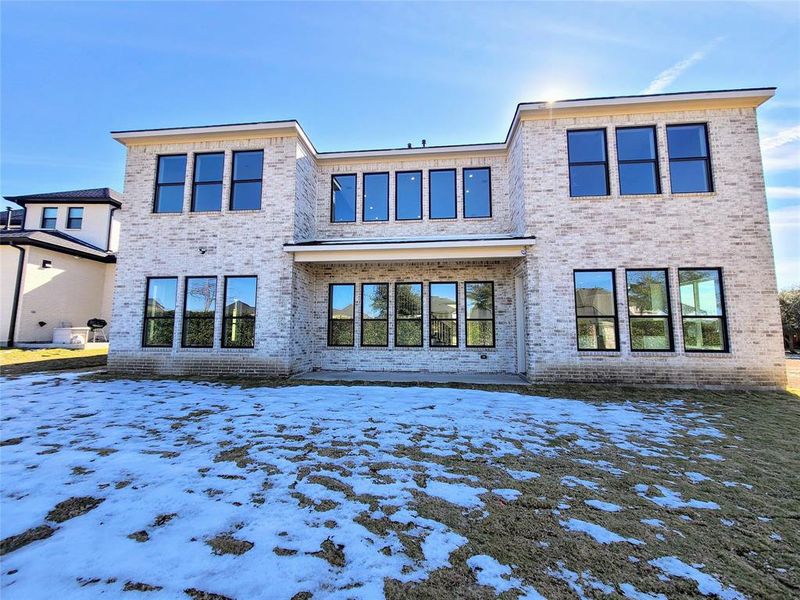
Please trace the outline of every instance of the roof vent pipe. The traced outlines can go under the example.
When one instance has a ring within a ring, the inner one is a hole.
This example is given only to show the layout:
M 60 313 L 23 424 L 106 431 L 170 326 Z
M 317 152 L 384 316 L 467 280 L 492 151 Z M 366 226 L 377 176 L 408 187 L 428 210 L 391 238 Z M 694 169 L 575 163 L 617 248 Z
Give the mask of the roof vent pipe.
M 410 149 L 412 148 L 412 144 L 410 143 L 411 142 L 407 143 L 407 148 Z
M 422 139 L 421 143 L 423 148 L 426 147 L 427 143 L 426 139 Z
M 12 208 L 8 205 L 6 208 L 6 221 L 4 229 L 8 230 L 10 229 L 12 212 Z

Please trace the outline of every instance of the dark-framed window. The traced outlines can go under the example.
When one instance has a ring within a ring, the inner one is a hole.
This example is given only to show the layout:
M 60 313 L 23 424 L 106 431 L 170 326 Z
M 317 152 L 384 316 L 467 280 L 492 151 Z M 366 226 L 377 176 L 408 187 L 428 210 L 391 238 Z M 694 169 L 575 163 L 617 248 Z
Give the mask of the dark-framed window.
M 255 344 L 255 335 L 257 288 L 257 276 L 226 276 L 225 280 L 224 297 L 224 310 L 222 324 L 222 348 L 253 348 Z
M 714 191 L 708 142 L 708 130 L 706 124 L 682 124 L 666 126 L 669 158 L 671 193 L 687 193 L 710 192 Z
M 395 173 L 395 220 L 422 220 L 422 171 L 399 171 Z
M 230 210 L 259 210 L 261 206 L 264 153 L 262 150 L 233 151 L 233 158 L 230 200 Z
M 361 346 L 388 346 L 388 339 L 389 287 L 387 283 L 366 283 L 361 285 Z
M 382 172 L 380 173 L 364 173 L 362 181 L 362 220 L 365 222 L 384 221 L 388 221 L 389 217 L 389 172 Z
M 182 347 L 188 347 L 209 348 L 213 346 L 217 288 L 217 278 L 213 276 L 198 277 L 186 277 L 185 282 L 182 332 Z
M 143 325 L 142 346 L 147 347 L 172 347 L 174 335 L 175 315 L 178 277 L 152 277 L 146 279 L 146 293 Z
M 157 167 L 156 186 L 154 206 L 154 213 L 180 213 L 183 209 L 183 201 L 186 172 L 187 154 L 158 156 Z
M 674 347 L 673 342 L 668 274 L 667 269 L 626 269 L 626 281 L 631 347 L 632 351 L 672 351 Z
M 221 211 L 222 202 L 223 173 L 224 161 L 224 153 L 199 153 L 194 155 L 194 168 L 191 207 L 191 212 Z
M 728 352 L 729 346 L 721 268 L 680 268 L 678 271 L 684 348 L 686 352 Z
M 58 209 L 55 207 L 43 207 L 41 215 L 41 229 L 56 229 Z
M 395 327 L 394 346 L 399 347 L 423 347 L 423 283 L 395 283 Z
M 69 229 L 74 229 L 78 230 L 82 228 L 82 224 L 84 213 L 84 207 L 68 207 L 67 223 L 66 228 Z
M 433 169 L 428 171 L 429 179 L 429 219 L 454 219 L 457 217 L 456 198 L 457 193 L 456 188 L 456 169 Z
M 606 129 L 590 129 L 588 130 L 572 130 L 567 132 L 570 197 L 609 196 L 608 159 L 606 133 Z
M 466 335 L 466 347 L 495 347 L 495 319 L 494 296 L 494 283 L 489 281 L 482 282 L 465 282 L 465 313 Z
M 357 176 L 354 174 L 338 174 L 331 176 L 331 222 L 337 223 L 344 222 L 356 222 L 356 198 Z
M 454 282 L 443 282 L 437 283 L 431 282 L 429 286 L 429 342 L 431 347 L 458 347 L 458 285 Z
M 329 284 L 328 311 L 328 346 L 354 346 L 354 324 L 355 284 Z
M 464 218 L 483 218 L 492 216 L 491 171 L 489 167 L 482 167 L 478 168 L 464 168 L 462 172 L 463 194 L 463 214 Z
M 661 190 L 658 163 L 657 143 L 655 126 L 639 126 L 635 127 L 621 127 L 616 129 L 616 136 L 619 182 L 621 195 L 633 195 L 660 194 Z
M 577 341 L 577 350 L 615 351 L 619 349 L 615 275 L 613 270 L 574 270 Z

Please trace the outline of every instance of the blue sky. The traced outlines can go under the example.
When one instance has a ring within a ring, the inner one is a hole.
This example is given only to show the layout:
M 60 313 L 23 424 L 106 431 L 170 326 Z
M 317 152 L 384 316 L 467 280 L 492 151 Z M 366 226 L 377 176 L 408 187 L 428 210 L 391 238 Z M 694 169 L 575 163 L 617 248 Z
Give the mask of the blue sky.
M 6 2 L 0 3 L 2 103 L 0 107 L 0 194 L 7 195 L 102 186 L 122 189 L 124 148 L 110 139 L 109 130 L 298 118 L 320 151 L 396 146 L 426 138 L 429 144 L 471 143 L 503 140 L 517 102 L 546 99 L 778 85 L 778 95 L 760 110 L 759 121 L 780 287 L 800 283 L 800 3 L 523 3 L 282 3 Z

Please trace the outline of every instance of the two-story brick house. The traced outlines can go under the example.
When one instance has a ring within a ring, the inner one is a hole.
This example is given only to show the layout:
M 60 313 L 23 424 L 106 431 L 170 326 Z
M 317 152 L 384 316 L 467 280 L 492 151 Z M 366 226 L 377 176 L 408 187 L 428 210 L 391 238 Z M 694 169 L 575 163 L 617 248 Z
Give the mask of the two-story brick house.
M 130 225 L 123 231 L 115 296 L 110 366 L 113 370 L 175 373 L 281 375 L 311 370 L 374 370 L 525 374 L 530 381 L 594 381 L 771 386 L 785 383 L 775 278 L 755 110 L 775 93 L 773 88 L 561 101 L 518 105 L 505 141 L 499 143 L 319 153 L 296 121 L 113 132 L 128 149 L 124 197 Z

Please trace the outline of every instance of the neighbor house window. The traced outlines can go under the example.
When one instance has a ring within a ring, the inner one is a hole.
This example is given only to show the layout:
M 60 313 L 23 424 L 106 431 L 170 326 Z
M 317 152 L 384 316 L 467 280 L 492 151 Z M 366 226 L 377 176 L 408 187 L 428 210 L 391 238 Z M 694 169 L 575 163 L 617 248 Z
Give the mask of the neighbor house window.
M 362 194 L 363 192 L 362 212 L 362 220 L 366 222 L 373 221 L 387 221 L 389 217 L 388 215 L 389 197 L 389 173 L 367 173 L 363 175 Z
M 191 211 L 195 212 L 212 211 L 221 211 L 222 197 L 222 188 L 224 157 L 224 153 L 194 154 L 194 171 L 191 207 Z
M 423 343 L 422 304 L 422 283 L 395 283 L 395 346 L 402 347 L 421 347 Z
M 667 135 L 668 145 L 671 189 L 672 193 L 685 193 L 708 192 L 713 191 L 713 187 L 708 144 L 707 128 L 705 124 L 692 124 L 688 125 L 675 125 L 667 126 Z
M 660 180 L 657 159 L 656 132 L 654 125 L 644 127 L 628 127 L 616 129 L 617 152 L 620 190 L 620 194 L 625 195 L 648 194 L 660 194 Z
M 356 174 L 347 174 L 345 175 L 333 175 L 331 181 L 331 222 L 356 222 Z
M 42 229 L 55 229 L 56 227 L 58 209 L 55 207 L 46 207 L 42 209 L 41 226 Z
M 493 282 L 465 282 L 466 338 L 466 346 L 473 347 L 493 347 L 495 343 L 494 300 L 494 287 Z
M 355 284 L 329 284 L 328 314 L 328 346 L 354 346 L 354 312 Z
M 609 195 L 606 129 L 596 129 L 594 130 L 576 130 L 567 132 L 568 146 L 570 197 L 598 196 L 605 196 Z
M 422 171 L 408 171 L 395 173 L 395 220 L 420 220 L 422 216 Z
M 222 346 L 228 348 L 254 348 L 255 342 L 256 294 L 257 280 L 256 276 L 231 276 L 225 278 L 225 298 L 222 328 Z
M 429 215 L 431 219 L 452 219 L 456 218 L 456 169 L 438 169 L 429 171 Z
M 721 269 L 678 269 L 684 345 L 686 352 L 699 351 L 728 352 L 728 345 L 724 298 L 721 277 Z
M 429 312 L 430 346 L 458 347 L 458 324 L 457 315 L 458 311 L 457 290 L 457 283 L 430 283 L 429 288 Z
M 361 346 L 388 346 L 388 322 L 389 288 L 388 284 L 362 284 L 361 313 L 362 318 L 361 329 Z
M 666 270 L 626 270 L 626 276 L 631 346 L 633 351 L 671 351 L 673 347 L 669 294 L 668 274 Z
M 261 209 L 262 184 L 264 152 L 260 150 L 240 151 L 233 152 L 233 161 L 230 204 L 230 210 L 256 210 Z
M 174 331 L 177 288 L 177 277 L 157 277 L 147 279 L 147 290 L 145 312 L 143 328 L 143 347 L 172 347 Z
M 467 168 L 463 169 L 463 209 L 465 218 L 472 218 L 491 217 L 492 212 L 491 205 L 491 173 L 488 167 L 481 168 Z
M 82 224 L 84 212 L 84 208 L 80 207 L 71 207 L 68 209 L 67 224 L 67 229 L 82 229 Z
M 183 155 L 166 155 L 158 157 L 158 162 L 156 182 L 156 190 L 154 208 L 155 213 L 182 213 L 187 156 Z
M 196 347 L 209 348 L 213 346 L 214 327 L 216 304 L 217 281 L 216 277 L 187 277 L 185 283 L 182 346 L 187 347 Z
M 617 329 L 616 294 L 613 270 L 584 271 L 575 270 L 574 275 L 576 316 L 576 324 L 579 350 L 618 350 Z

